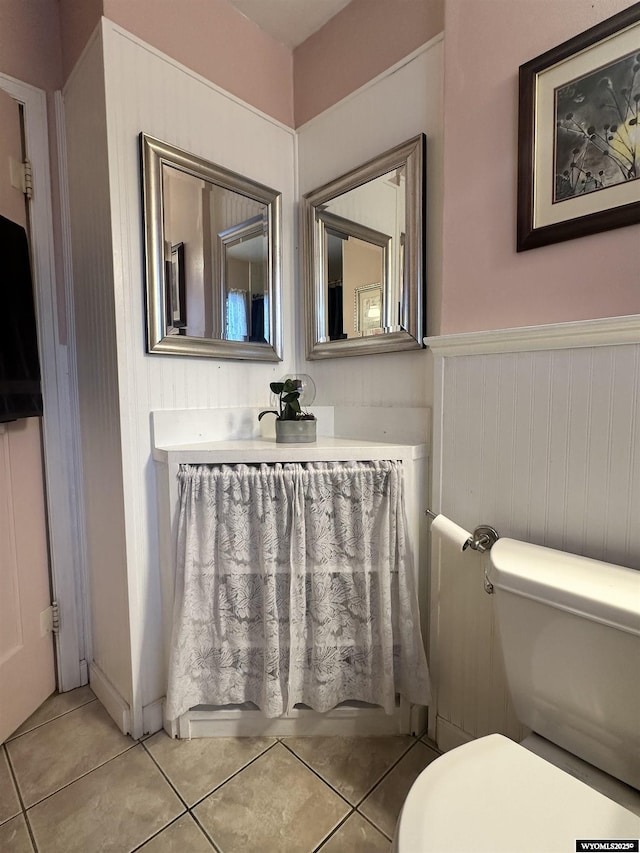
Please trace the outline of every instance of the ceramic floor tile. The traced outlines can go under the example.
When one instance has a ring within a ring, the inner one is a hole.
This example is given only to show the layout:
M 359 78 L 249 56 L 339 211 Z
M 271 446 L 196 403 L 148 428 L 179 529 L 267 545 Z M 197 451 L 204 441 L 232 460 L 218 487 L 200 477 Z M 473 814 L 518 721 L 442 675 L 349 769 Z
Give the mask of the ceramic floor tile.
M 0 826 L 0 850 L 3 853 L 34 853 L 34 849 L 28 831 L 24 816 L 21 814 Z
M 194 813 L 217 847 L 224 853 L 305 853 L 316 848 L 349 812 L 349 805 L 335 793 L 281 744 L 277 744 L 195 807 Z
M 212 853 L 213 847 L 190 814 L 185 814 L 156 836 L 139 848 L 140 853 Z
M 318 853 L 390 853 L 391 843 L 388 839 L 358 813 L 354 813 L 347 820 L 318 851 Z
M 54 693 L 11 735 L 10 740 L 38 726 L 90 702 L 95 700 L 95 695 L 88 685 L 63 693 Z
M 94 701 L 58 718 L 11 741 L 6 746 L 24 803 L 28 807 L 108 760 L 132 747 L 133 741 L 119 731 L 100 703 Z
M 205 796 L 275 743 L 275 738 L 258 737 L 252 738 L 200 738 L 189 740 L 172 739 L 164 732 L 159 732 L 143 743 L 188 804 L 192 805 Z
M 183 812 L 184 806 L 141 745 L 137 745 L 29 809 L 28 814 L 39 853 L 127 853 L 140 845 L 170 823 Z
M 0 745 L 0 824 L 20 813 L 21 807 L 8 764 L 5 751 Z
M 396 822 L 405 799 L 411 786 L 421 771 L 430 763 L 438 757 L 438 753 L 418 741 L 365 800 L 358 809 L 391 839 L 395 828 Z
M 355 806 L 367 794 L 385 773 L 415 741 L 412 737 L 394 736 L 396 737 L 314 737 L 286 738 L 282 741 L 324 779 Z

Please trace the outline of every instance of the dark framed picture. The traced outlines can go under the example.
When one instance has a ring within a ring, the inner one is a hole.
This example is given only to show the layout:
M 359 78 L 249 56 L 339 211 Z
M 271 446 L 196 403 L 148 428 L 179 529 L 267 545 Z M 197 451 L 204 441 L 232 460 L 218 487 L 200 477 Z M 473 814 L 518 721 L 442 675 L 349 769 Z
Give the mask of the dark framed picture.
M 521 251 L 640 222 L 640 2 L 520 67 L 519 90 L 517 250 Z
M 170 304 L 167 313 L 167 323 L 174 329 L 173 333 L 186 334 L 187 321 L 186 310 L 185 249 L 183 242 L 171 246 L 171 261 L 169 271 L 169 286 L 167 290 Z

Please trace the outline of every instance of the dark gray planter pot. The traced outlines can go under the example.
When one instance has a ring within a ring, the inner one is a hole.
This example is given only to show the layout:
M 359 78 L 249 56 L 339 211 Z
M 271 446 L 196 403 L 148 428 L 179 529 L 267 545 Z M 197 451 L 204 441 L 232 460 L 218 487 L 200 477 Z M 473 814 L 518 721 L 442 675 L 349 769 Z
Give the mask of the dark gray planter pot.
M 276 431 L 276 443 L 308 443 L 316 441 L 316 429 L 317 419 L 293 420 L 282 420 L 276 419 L 275 423 Z

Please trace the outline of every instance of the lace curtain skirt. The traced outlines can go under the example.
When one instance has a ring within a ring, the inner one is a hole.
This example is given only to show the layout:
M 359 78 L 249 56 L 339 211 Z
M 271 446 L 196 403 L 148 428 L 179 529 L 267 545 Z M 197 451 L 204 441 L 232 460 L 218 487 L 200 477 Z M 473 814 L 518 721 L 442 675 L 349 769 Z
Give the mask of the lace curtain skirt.
M 380 705 L 393 713 L 397 692 L 416 704 L 429 703 L 429 678 L 421 635 L 411 555 L 406 546 L 401 465 L 386 462 L 371 462 L 212 466 L 181 466 L 179 473 L 180 500 L 177 551 L 175 603 L 166 715 L 171 721 L 197 704 L 220 705 L 251 701 L 269 717 L 279 716 L 301 703 L 324 712 L 349 699 Z

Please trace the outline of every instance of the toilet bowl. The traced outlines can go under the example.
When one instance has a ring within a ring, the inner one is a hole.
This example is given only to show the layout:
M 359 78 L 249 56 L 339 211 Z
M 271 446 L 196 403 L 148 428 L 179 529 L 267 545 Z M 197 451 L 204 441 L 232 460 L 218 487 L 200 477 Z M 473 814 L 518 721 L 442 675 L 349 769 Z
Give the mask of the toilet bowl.
M 640 816 L 520 745 L 501 735 L 495 734 L 480 738 L 449 751 L 433 762 L 421 773 L 409 792 L 397 825 L 393 849 L 394 853 L 541 853 L 570 853 L 576 849 L 576 840 L 640 839 Z M 637 796 L 636 807 L 640 813 L 640 795 L 629 788 L 629 805 L 633 804 L 633 794 Z
M 520 745 L 499 734 L 490 734 L 451 750 L 432 762 L 415 781 L 403 806 L 394 837 L 393 853 L 557 853 L 602 847 L 579 847 L 578 842 L 619 841 L 618 849 L 634 849 L 640 837 L 640 679 L 632 662 L 640 662 L 640 572 L 505 538 L 491 548 L 489 577 L 495 593 L 494 599 L 507 680 L 518 719 L 534 733 Z

